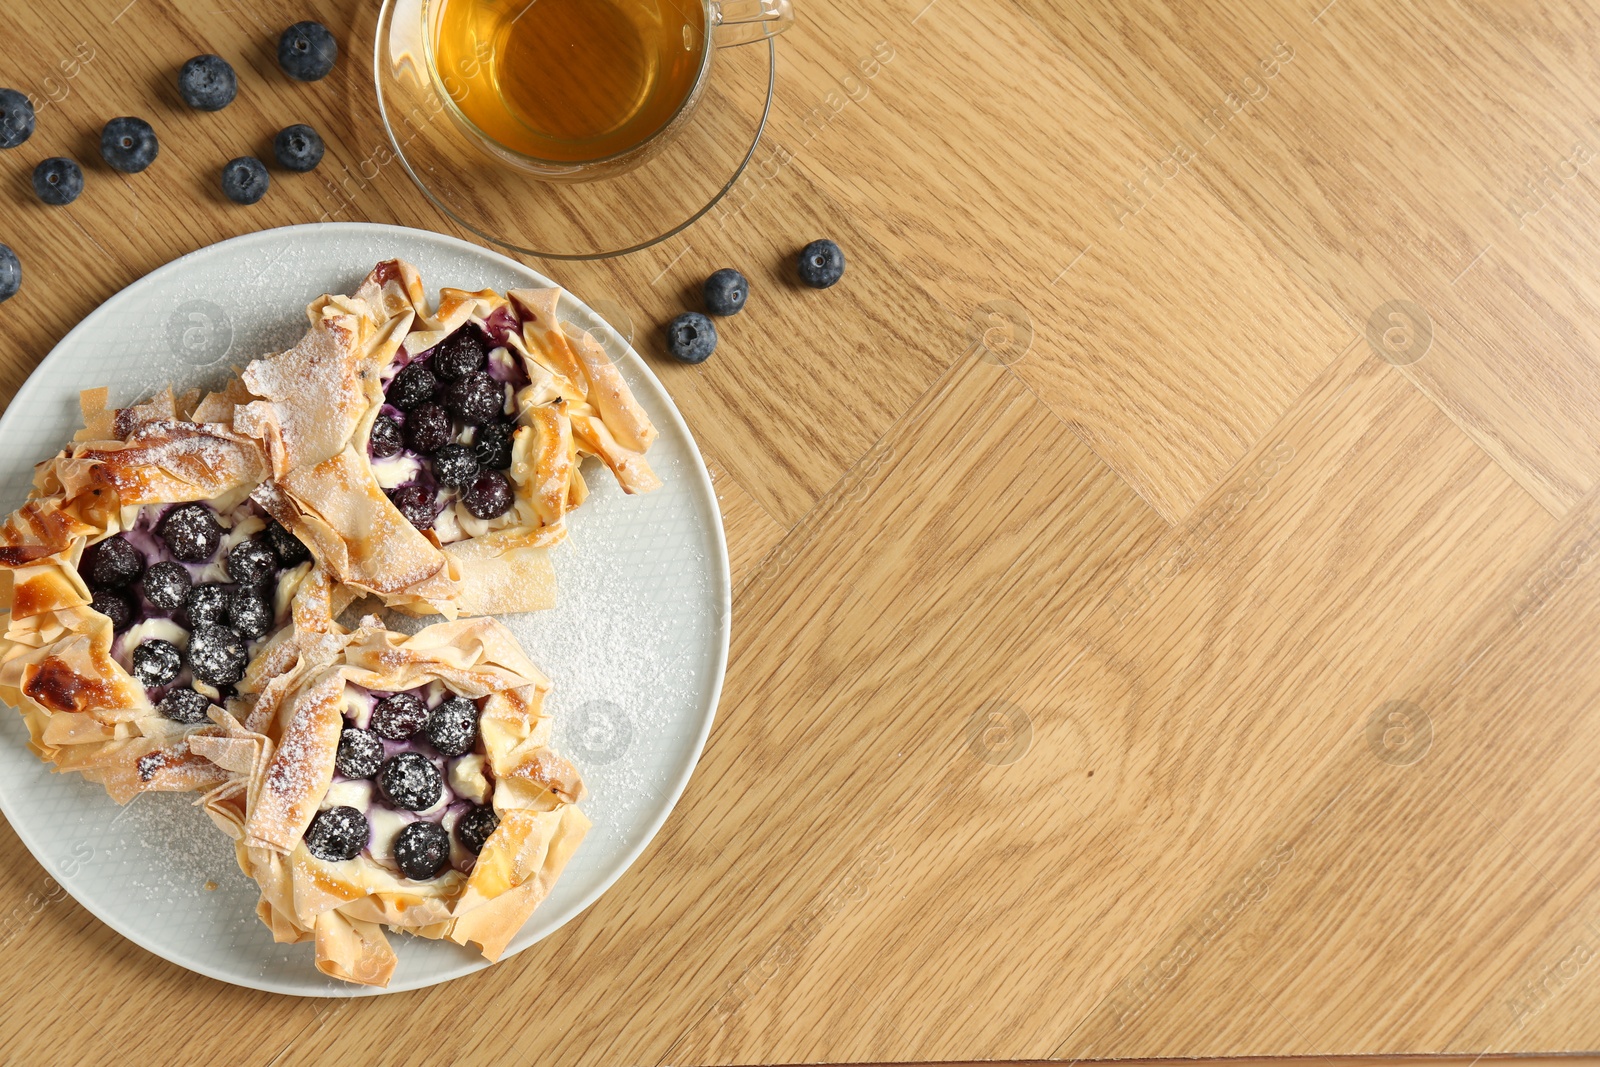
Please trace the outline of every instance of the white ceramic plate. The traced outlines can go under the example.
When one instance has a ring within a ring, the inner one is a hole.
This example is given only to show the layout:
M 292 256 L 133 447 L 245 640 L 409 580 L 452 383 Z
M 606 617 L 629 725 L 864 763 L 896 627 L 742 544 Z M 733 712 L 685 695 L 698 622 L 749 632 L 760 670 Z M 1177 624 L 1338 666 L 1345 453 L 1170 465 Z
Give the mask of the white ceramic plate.
M 560 605 L 552 611 L 503 618 L 551 680 L 556 747 L 579 764 L 591 794 L 583 806 L 595 824 L 554 890 L 513 943 L 506 958 L 559 928 L 615 882 L 655 835 L 687 783 L 710 729 L 727 659 L 731 584 L 720 516 L 708 474 L 680 414 L 639 356 L 585 305 L 564 297 L 563 315 L 600 337 L 661 433 L 649 457 L 666 486 L 651 495 L 626 497 L 603 468 L 585 471 L 592 495 L 570 520 L 570 538 L 555 550 Z M 349 292 L 379 260 L 398 256 L 416 264 L 432 298 L 440 287 L 509 289 L 552 282 L 513 260 L 444 235 L 390 226 L 340 223 L 291 227 L 248 235 L 205 248 L 158 269 L 108 300 L 67 335 L 33 374 L 0 420 L 0 508 L 9 513 L 26 497 L 33 465 L 59 450 L 79 425 L 77 395 L 84 388 L 109 384 L 112 404 L 123 407 L 175 381 L 179 388 L 219 384 L 235 365 L 293 344 L 305 328 L 304 306 L 319 294 Z M 311 944 L 276 945 L 255 915 L 256 888 L 238 869 L 231 845 L 187 795 L 146 794 L 119 810 L 95 784 L 51 772 L 28 751 L 20 715 L 0 713 L 0 808 L 34 856 L 76 900 L 120 933 L 166 960 L 220 980 L 269 991 L 319 997 L 381 993 L 328 979 L 314 969 Z M 388 992 L 426 987 L 488 966 L 479 954 L 456 945 L 393 934 L 400 962 Z

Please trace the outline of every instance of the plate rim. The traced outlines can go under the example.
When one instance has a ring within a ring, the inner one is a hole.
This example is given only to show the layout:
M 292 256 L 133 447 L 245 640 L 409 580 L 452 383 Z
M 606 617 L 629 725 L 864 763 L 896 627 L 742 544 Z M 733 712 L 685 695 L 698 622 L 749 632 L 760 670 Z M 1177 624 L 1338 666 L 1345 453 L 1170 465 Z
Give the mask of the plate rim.
M 642 374 L 666 402 L 666 415 L 691 448 L 693 487 L 710 505 L 713 579 L 720 584 L 713 667 L 708 700 L 694 741 L 692 755 L 666 790 L 665 800 L 636 841 L 623 851 L 621 861 L 603 883 L 579 899 L 548 931 L 521 947 L 510 947 L 496 962 L 475 958 L 461 974 L 394 982 L 383 988 L 345 984 L 314 990 L 284 988 L 271 980 L 251 981 L 171 957 L 163 947 L 81 899 L 46 852 L 41 852 L 31 831 L 15 819 L 5 803 L 5 790 L 0 789 L 0 813 L 47 875 L 89 913 L 116 933 L 166 962 L 217 981 L 279 995 L 326 999 L 382 995 L 427 988 L 468 976 L 508 960 L 566 926 L 613 888 L 638 860 L 676 808 L 704 752 L 720 702 L 730 650 L 732 583 L 724 526 L 715 488 L 700 448 L 671 395 L 633 345 L 575 293 L 535 268 L 497 250 L 445 233 L 394 224 L 356 221 L 330 221 L 293 224 L 245 233 L 189 251 L 141 275 L 98 304 L 61 337 L 28 376 L 0 417 L 0 435 L 4 434 L 16 413 L 28 409 L 32 393 L 43 388 L 44 371 L 80 332 L 93 327 L 101 314 L 113 314 L 116 304 L 146 282 L 181 271 L 190 260 L 227 246 L 242 247 L 285 237 L 292 233 L 350 233 L 427 243 L 486 258 L 545 285 L 559 287 L 564 296 L 609 330 L 633 370 Z M 62 773 L 49 765 L 47 773 Z M 252 913 L 240 919 L 255 920 Z

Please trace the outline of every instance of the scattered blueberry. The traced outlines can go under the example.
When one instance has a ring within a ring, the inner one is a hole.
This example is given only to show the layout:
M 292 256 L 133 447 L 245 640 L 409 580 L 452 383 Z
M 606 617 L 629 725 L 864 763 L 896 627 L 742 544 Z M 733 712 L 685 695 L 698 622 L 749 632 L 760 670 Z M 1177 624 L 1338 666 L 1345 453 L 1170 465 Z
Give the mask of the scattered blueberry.
M 291 567 L 307 561 L 311 558 L 310 552 L 303 542 L 276 521 L 269 521 L 265 531 L 265 535 L 280 565 L 284 567 Z
M 301 81 L 318 81 L 332 71 L 337 59 L 338 49 L 336 39 L 326 27 L 316 21 L 304 21 L 290 27 L 281 34 L 278 49 L 279 65 L 288 76 Z
M 14 148 L 27 141 L 34 131 L 36 123 L 35 112 L 31 102 L 25 94 L 11 88 L 0 88 L 0 149 Z
M 119 632 L 127 628 L 132 620 L 132 607 L 124 594 L 115 590 L 107 589 L 100 589 L 93 594 L 90 606 L 94 610 L 106 616 L 112 621 L 114 632 Z
M 452 413 L 462 421 L 471 424 L 483 424 L 495 421 L 503 416 L 506 398 L 504 385 L 484 371 L 474 371 L 455 381 L 451 382 L 446 390 L 446 403 Z
M 504 514 L 510 510 L 514 501 L 512 486 L 506 475 L 497 470 L 484 470 L 462 494 L 462 501 L 470 513 L 482 520 L 489 520 Z
M 150 639 L 142 642 L 134 649 L 131 657 L 132 673 L 146 688 L 164 685 L 176 679 L 182 668 L 182 655 L 176 646 L 164 640 Z
M 400 425 L 387 415 L 379 414 L 375 419 L 369 435 L 369 454 L 372 458 L 381 459 L 397 454 L 403 448 L 403 440 Z
M 402 368 L 391 381 L 387 391 L 386 398 L 390 404 L 407 412 L 416 406 L 432 399 L 436 391 L 437 381 L 426 363 L 412 362 Z
M 276 160 L 285 169 L 296 172 L 309 172 L 318 166 L 325 154 L 325 146 L 321 137 L 310 125 L 296 124 L 284 128 L 274 137 L 273 147 Z
M 456 696 L 443 701 L 429 716 L 426 727 L 427 735 L 431 743 L 441 754 L 451 757 L 464 755 L 472 749 L 478 739 L 478 711 L 472 701 Z
M 203 504 L 191 503 L 178 506 L 168 511 L 159 524 L 157 532 L 174 558 L 187 562 L 207 562 L 216 551 L 223 533 L 211 510 Z
M 704 284 L 703 293 L 707 312 L 712 315 L 731 316 L 740 312 L 747 301 L 749 291 L 748 280 L 738 271 L 731 268 L 724 268 L 716 271 L 709 276 Z
M 223 166 L 220 176 L 220 185 L 223 192 L 229 199 L 242 205 L 250 205 L 259 202 L 265 195 L 270 184 L 270 178 L 265 166 L 260 160 L 250 156 L 242 156 L 231 160 Z
M 191 587 L 191 581 L 188 571 L 180 564 L 168 561 L 152 564 L 144 575 L 143 583 L 144 595 L 154 606 L 172 612 L 183 607 Z
M 114 535 L 91 546 L 84 552 L 88 581 L 93 585 L 105 588 L 122 588 L 137 580 L 144 571 L 145 560 L 136 548 L 121 535 Z
M 425 486 L 414 484 L 397 488 L 389 494 L 391 501 L 406 519 L 419 530 L 431 529 L 438 515 L 438 508 L 434 491 Z
M 479 855 L 487 841 L 499 824 L 498 817 L 491 806 L 476 806 L 459 818 L 455 825 L 455 834 L 461 845 L 474 855 Z
M 264 636 L 272 629 L 275 617 L 272 603 L 256 589 L 240 588 L 229 593 L 228 610 L 228 624 L 230 628 L 246 639 L 256 639 Z
M 20 261 L 14 251 L 8 246 L 0 243 L 0 302 L 6 301 L 18 292 L 21 285 L 22 273 Z
M 165 717 L 172 721 L 187 725 L 194 725 L 208 721 L 209 699 L 188 686 L 170 691 L 159 703 L 158 708 Z
M 219 111 L 233 101 L 237 93 L 237 79 L 232 66 L 219 56 L 212 54 L 202 54 L 189 59 L 181 68 L 178 77 L 179 93 L 190 108 L 205 111 Z
M 506 470 L 512 465 L 514 425 L 503 420 L 484 424 L 476 430 L 472 448 L 480 466 L 487 469 Z
M 393 854 L 396 862 L 405 876 L 414 880 L 426 880 L 436 877 L 444 867 L 449 857 L 449 841 L 447 833 L 437 824 L 420 820 L 407 824 L 396 837 Z
M 432 456 L 433 472 L 440 483 L 455 488 L 465 488 L 475 481 L 479 473 L 479 462 L 472 448 L 464 445 L 451 443 L 443 446 Z
M 367 845 L 370 834 L 368 822 L 364 814 L 355 808 L 345 805 L 323 810 L 314 817 L 304 836 L 307 849 L 314 857 L 327 862 L 339 862 L 356 858 Z
M 391 740 L 403 740 L 412 736 L 425 728 L 428 721 L 428 712 L 422 700 L 412 693 L 401 692 L 379 701 L 374 708 L 370 722 L 371 730 L 379 736 Z
M 337 748 L 335 766 L 338 773 L 352 779 L 369 779 L 378 773 L 384 754 L 383 744 L 372 731 L 348 726 L 342 731 Z
M 192 626 L 221 624 L 229 612 L 230 596 L 225 586 L 218 584 L 204 584 L 190 588 L 185 598 L 184 609 Z
M 705 361 L 713 352 L 717 343 L 716 327 L 706 315 L 696 312 L 686 312 L 673 319 L 666 328 L 666 343 L 669 354 L 681 362 L 695 364 Z
M 449 443 L 453 435 L 451 420 L 445 409 L 434 403 L 418 404 L 408 413 L 404 429 L 407 443 L 414 450 L 424 453 L 432 453 Z
M 196 626 L 191 635 L 187 655 L 190 668 L 196 678 L 213 686 L 233 685 L 243 677 L 249 659 L 243 639 L 235 632 L 223 626 L 203 624 Z
M 836 243 L 826 238 L 811 242 L 798 255 L 798 270 L 801 281 L 811 287 L 820 289 L 829 287 L 839 281 L 845 271 L 845 261 L 842 251 Z
M 276 553 L 263 537 L 252 537 L 238 542 L 229 550 L 226 560 L 227 573 L 233 582 L 244 584 L 259 584 L 271 576 L 277 564 Z
M 484 341 L 476 328 L 469 324 L 461 327 L 447 337 L 436 346 L 430 361 L 435 374 L 440 378 L 449 381 L 457 380 L 483 368 L 487 357 Z
M 404 751 L 386 759 L 380 768 L 378 782 L 383 795 L 396 807 L 412 811 L 426 810 L 436 805 L 442 796 L 443 782 L 439 772 L 431 760 L 416 751 Z
M 102 156 L 106 163 L 115 169 L 127 173 L 138 173 L 150 166 L 158 155 L 159 145 L 155 132 L 148 122 L 135 117 L 118 117 L 106 122 L 102 132 L 100 146 Z
M 33 171 L 32 180 L 34 191 L 41 201 L 51 206 L 62 206 L 72 203 L 83 191 L 83 173 L 78 164 L 69 158 L 53 157 L 40 162 Z

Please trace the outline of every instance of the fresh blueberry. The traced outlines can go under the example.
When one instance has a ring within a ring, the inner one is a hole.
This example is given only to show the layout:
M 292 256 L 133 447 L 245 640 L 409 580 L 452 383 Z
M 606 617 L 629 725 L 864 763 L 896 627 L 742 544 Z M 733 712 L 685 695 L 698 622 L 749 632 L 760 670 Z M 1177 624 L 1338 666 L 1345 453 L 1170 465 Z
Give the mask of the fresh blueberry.
M 230 596 L 226 587 L 219 584 L 205 584 L 191 587 L 185 597 L 184 608 L 191 626 L 213 625 L 222 623 L 227 616 L 230 604 Z
M 449 837 L 439 824 L 419 820 L 406 825 L 396 837 L 393 851 L 394 859 L 404 875 L 412 880 L 427 880 L 436 877 L 445 866 L 449 856 Z
M 284 567 L 291 567 L 308 561 L 311 557 L 309 550 L 297 537 L 275 521 L 269 521 L 265 531 L 265 535 L 280 565 Z
M 258 590 L 246 587 L 234 590 L 229 595 L 227 616 L 229 627 L 246 639 L 256 639 L 264 636 L 272 629 L 275 617 L 272 603 Z
M 0 302 L 7 300 L 16 294 L 21 289 L 22 271 L 20 261 L 15 252 L 8 245 L 0 244 Z
M 186 104 L 192 108 L 203 111 L 219 111 L 233 101 L 237 92 L 237 79 L 232 66 L 219 56 L 212 54 L 202 54 L 189 59 L 181 68 L 178 77 L 178 89 Z
M 296 124 L 283 128 L 274 138 L 273 147 L 276 160 L 285 169 L 296 172 L 309 172 L 318 166 L 325 154 L 325 146 L 321 137 L 310 125 Z
M 729 316 L 739 313 L 747 301 L 749 288 L 747 279 L 736 269 L 724 268 L 716 271 L 709 276 L 704 284 L 703 293 L 707 312 L 712 315 Z
M 482 520 L 489 520 L 504 514 L 512 508 L 514 501 L 512 485 L 506 475 L 497 470 L 491 469 L 480 473 L 478 477 L 462 494 L 462 501 L 470 513 Z
M 343 805 L 321 811 L 313 819 L 304 836 L 305 847 L 314 857 L 327 862 L 339 862 L 356 858 L 367 845 L 370 834 L 368 822 L 364 814 L 354 807 Z
M 248 654 L 243 640 L 237 633 L 223 626 L 204 624 L 196 626 L 191 635 L 187 652 L 188 663 L 194 676 L 201 681 L 216 686 L 232 685 L 243 677 L 248 660 Z
M 112 621 L 114 632 L 120 632 L 129 626 L 132 620 L 133 610 L 126 596 L 119 591 L 108 589 L 99 589 L 93 595 L 90 606 L 94 610 L 106 616 Z
M 226 569 L 232 581 L 243 584 L 259 584 L 271 576 L 277 565 L 277 555 L 264 537 L 252 537 L 238 542 L 229 550 L 226 560 Z
M 476 429 L 472 448 L 480 467 L 487 469 L 506 470 L 512 465 L 514 424 L 497 421 L 482 425 Z
M 449 443 L 453 435 L 453 430 L 450 417 L 442 407 L 431 402 L 417 405 L 408 413 L 405 426 L 406 442 L 413 450 L 424 453 L 432 453 Z
M 845 261 L 842 251 L 836 243 L 826 238 L 809 243 L 799 254 L 797 264 L 800 278 L 806 285 L 820 289 L 829 287 L 839 281 L 845 271 Z
M 338 49 L 336 39 L 326 27 L 316 21 L 304 21 L 290 27 L 281 34 L 278 49 L 278 61 L 284 72 L 294 79 L 307 82 L 319 80 L 331 72 L 337 59 Z
M 498 420 L 503 416 L 505 404 L 505 387 L 485 371 L 474 371 L 457 380 L 450 383 L 446 391 L 446 403 L 451 412 L 462 421 L 469 424 L 484 424 Z
M 229 199 L 242 205 L 255 204 L 264 197 L 270 184 L 270 178 L 265 166 L 260 160 L 250 156 L 242 156 L 231 160 L 223 166 L 220 176 L 220 185 L 223 192 Z
M 158 155 L 159 145 L 155 132 L 148 122 L 135 117 L 117 117 L 107 122 L 102 131 L 100 148 L 103 160 L 114 169 L 127 173 L 138 173 L 150 166 Z
M 33 171 L 32 180 L 34 191 L 41 201 L 51 206 L 62 206 L 72 203 L 83 191 L 83 173 L 78 164 L 69 158 L 54 157 L 40 162 Z
M 410 692 L 401 692 L 379 701 L 374 708 L 370 722 L 371 730 L 381 737 L 391 740 L 404 740 L 423 730 L 428 723 L 428 711 L 420 698 Z
M 0 149 L 14 148 L 26 142 L 34 131 L 36 123 L 35 111 L 28 97 L 19 91 L 8 88 L 0 88 Z
M 207 562 L 216 552 L 223 533 L 211 510 L 205 504 L 191 503 L 177 506 L 168 511 L 159 524 L 157 531 L 173 558 L 187 562 Z
M 479 473 L 479 462 L 472 448 L 464 445 L 451 443 L 443 446 L 432 456 L 433 472 L 440 483 L 455 488 L 465 488 L 475 481 Z
M 386 399 L 391 405 L 406 411 L 432 399 L 436 391 L 437 381 L 426 363 L 412 362 L 402 368 L 391 381 L 387 391 Z
M 441 754 L 451 757 L 464 755 L 472 749 L 478 739 L 478 711 L 472 701 L 456 696 L 443 701 L 429 716 L 426 727 L 427 736 L 432 744 Z
M 89 547 L 84 554 L 85 569 L 90 584 L 101 588 L 122 588 L 137 580 L 144 571 L 145 561 L 142 555 L 126 538 L 119 534 L 103 540 Z
M 670 322 L 666 329 L 666 343 L 669 354 L 681 362 L 695 364 L 705 361 L 713 353 L 718 340 L 715 326 L 706 315 L 696 312 L 688 312 L 679 315 Z
M 142 642 L 135 648 L 131 657 L 132 673 L 146 688 L 164 685 L 176 679 L 182 668 L 182 655 L 176 646 L 164 640 L 150 639 Z
M 369 455 L 377 460 L 396 455 L 404 446 L 401 429 L 398 423 L 387 415 L 379 414 L 375 419 L 369 435 Z
M 341 734 L 336 753 L 335 767 L 338 773 L 352 779 L 369 779 L 378 773 L 384 754 L 384 748 L 377 735 L 368 730 L 348 726 Z
M 395 807 L 412 811 L 426 810 L 436 805 L 442 796 L 443 782 L 440 773 L 431 760 L 416 751 L 403 751 L 385 760 L 380 769 L 378 780 L 382 793 Z
M 183 607 L 191 587 L 191 581 L 188 571 L 179 563 L 164 561 L 151 565 L 144 575 L 143 583 L 144 595 L 154 606 L 172 612 Z
M 476 806 L 459 818 L 455 825 L 455 835 L 460 844 L 474 855 L 479 855 L 487 841 L 499 824 L 499 819 L 491 806 Z
M 430 361 L 434 372 L 439 378 L 449 381 L 457 380 L 484 367 L 487 355 L 483 339 L 474 325 L 468 324 L 461 327 L 447 337 L 436 346 Z
M 158 709 L 169 720 L 187 725 L 194 725 L 208 721 L 207 712 L 211 703 L 209 699 L 188 686 L 170 691 L 159 703 Z
M 414 484 L 394 489 L 390 494 L 391 501 L 404 517 L 419 530 L 426 530 L 432 528 L 439 512 L 434 491 L 425 486 Z

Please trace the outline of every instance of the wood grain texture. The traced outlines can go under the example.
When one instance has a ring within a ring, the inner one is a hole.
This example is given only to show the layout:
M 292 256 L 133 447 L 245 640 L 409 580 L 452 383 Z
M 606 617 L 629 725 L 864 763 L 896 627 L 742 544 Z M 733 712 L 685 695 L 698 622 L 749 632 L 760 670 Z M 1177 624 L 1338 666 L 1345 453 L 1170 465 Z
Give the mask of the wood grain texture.
M 727 529 L 736 595 L 730 667 L 713 737 L 677 810 L 634 868 L 596 904 L 533 950 L 450 985 L 370 1000 L 312 1003 L 223 986 L 167 965 L 101 926 L 44 875 L 9 828 L 0 829 L 0 1059 L 5 1062 L 408 1063 L 680 1064 L 1123 1060 L 1427 1055 L 1434 1064 L 1600 1049 L 1600 647 L 1599 153 L 1600 17 L 1580 4 L 1045 0 L 802 0 L 800 25 L 780 44 L 779 99 L 757 161 L 725 203 L 675 240 L 620 261 L 535 265 L 626 321 L 706 452 Z M 93 306 L 162 262 L 240 232 L 319 219 L 371 219 L 456 233 L 386 157 L 370 86 L 371 3 L 275 0 L 223 9 L 176 0 L 46 0 L 0 10 L 0 80 L 37 96 L 39 133 L 0 159 L 0 235 L 25 261 L 24 292 L 0 307 L 0 400 Z M 295 120 L 316 124 L 330 149 L 315 175 L 279 177 L 261 204 L 241 209 L 215 192 L 217 168 Z M 712 268 L 741 267 L 755 292 L 705 365 L 668 362 L 658 334 Z M 344 56 L 330 79 L 300 86 L 277 73 L 271 42 L 302 17 L 330 25 Z M 203 50 L 228 56 L 241 77 L 240 101 L 214 116 L 184 110 L 172 85 L 181 61 Z M 97 129 L 119 113 L 150 118 L 163 154 L 146 174 L 120 177 L 97 162 Z M 843 284 L 819 294 L 789 280 L 792 252 L 822 234 L 841 241 L 851 265 Z M 53 153 L 81 160 L 90 190 L 68 209 L 35 203 L 27 173 Z M 1377 312 L 1397 300 L 1419 310 L 1397 335 Z

